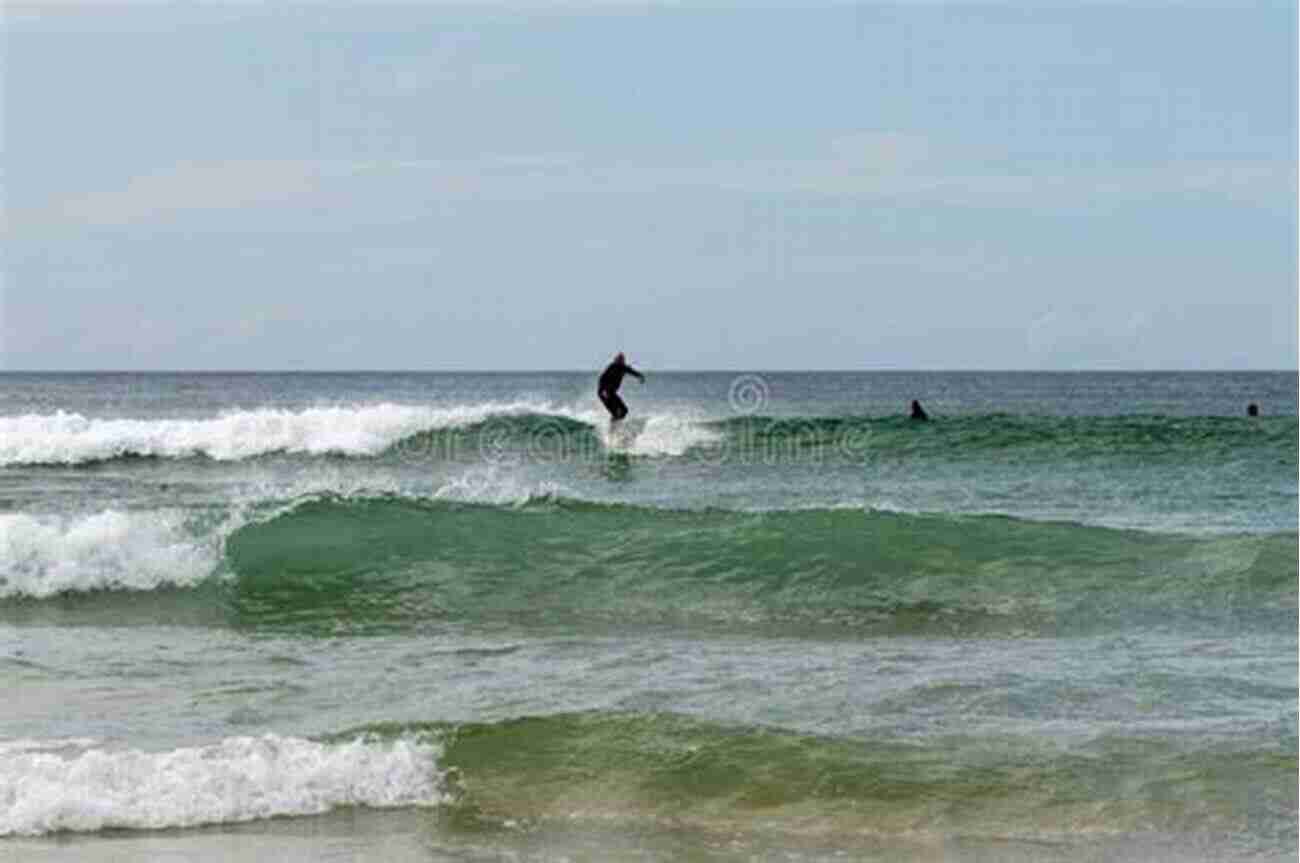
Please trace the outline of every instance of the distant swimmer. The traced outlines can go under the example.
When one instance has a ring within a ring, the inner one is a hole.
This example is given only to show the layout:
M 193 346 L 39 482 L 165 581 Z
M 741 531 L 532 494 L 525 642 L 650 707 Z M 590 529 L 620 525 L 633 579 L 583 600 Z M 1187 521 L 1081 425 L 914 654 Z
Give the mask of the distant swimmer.
M 1250 403 L 1247 408 L 1247 415 L 1251 417 L 1259 417 L 1259 409 L 1257 403 Z
M 928 415 L 917 400 L 913 400 L 911 403 L 911 408 L 910 419 L 918 421 L 928 421 L 929 419 Z
M 613 421 L 619 421 L 628 415 L 628 408 L 617 394 L 625 374 L 630 374 L 644 384 L 644 376 L 626 363 L 624 354 L 620 351 L 600 376 L 597 393 L 600 400 L 610 413 Z

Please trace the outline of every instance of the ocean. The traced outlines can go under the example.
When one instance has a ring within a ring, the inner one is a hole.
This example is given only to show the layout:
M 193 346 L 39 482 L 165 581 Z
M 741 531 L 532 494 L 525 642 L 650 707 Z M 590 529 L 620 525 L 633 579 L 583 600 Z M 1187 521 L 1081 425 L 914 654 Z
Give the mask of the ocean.
M 1297 373 L 657 373 L 623 384 L 631 418 L 612 430 L 594 394 L 596 373 L 0 373 L 0 858 L 27 861 L 1044 861 L 1294 861 L 1297 853 Z M 907 418 L 911 399 L 922 402 L 930 422 Z

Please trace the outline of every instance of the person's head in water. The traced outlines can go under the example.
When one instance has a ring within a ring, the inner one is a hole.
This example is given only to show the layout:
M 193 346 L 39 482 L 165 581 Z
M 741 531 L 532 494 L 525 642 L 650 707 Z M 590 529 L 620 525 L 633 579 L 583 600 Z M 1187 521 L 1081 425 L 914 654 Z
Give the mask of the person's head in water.
M 1259 410 L 1258 405 L 1254 403 L 1250 403 L 1247 408 L 1247 415 L 1251 417 L 1255 417 L 1259 416 Z

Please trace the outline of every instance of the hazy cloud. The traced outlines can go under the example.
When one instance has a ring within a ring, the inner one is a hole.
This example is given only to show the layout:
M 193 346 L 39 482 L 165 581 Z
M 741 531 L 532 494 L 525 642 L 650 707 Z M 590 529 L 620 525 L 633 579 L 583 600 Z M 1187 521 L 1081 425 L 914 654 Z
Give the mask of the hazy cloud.
M 5 170 L 7 238 L 0 337 L 13 367 L 559 367 L 589 364 L 623 341 L 654 365 L 732 367 L 1295 366 L 1296 348 L 1295 10 L 1291 5 L 895 4 L 553 3 L 296 4 L 9 4 L 6 13 Z

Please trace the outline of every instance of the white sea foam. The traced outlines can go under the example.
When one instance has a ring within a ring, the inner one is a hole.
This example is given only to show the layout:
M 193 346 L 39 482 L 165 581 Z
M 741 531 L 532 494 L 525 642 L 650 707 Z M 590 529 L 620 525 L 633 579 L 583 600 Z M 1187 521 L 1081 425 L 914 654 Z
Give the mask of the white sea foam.
M 105 511 L 95 514 L 76 516 L 34 515 L 22 513 L 0 514 L 0 597 L 19 596 L 46 597 L 64 592 L 109 589 L 147 590 L 163 586 L 189 586 L 212 574 L 222 552 L 217 538 L 195 539 L 186 528 L 182 514 L 168 511 Z
M 603 413 L 540 401 L 527 400 L 440 407 L 392 404 L 309 408 L 297 411 L 269 408 L 229 412 L 207 419 L 124 419 L 91 418 L 67 412 L 0 417 L 0 465 L 77 464 L 126 456 L 177 458 L 203 456 L 218 460 L 239 460 L 272 453 L 374 456 L 419 432 L 470 426 L 496 418 L 529 414 L 568 418 L 603 430 L 608 443 L 608 421 Z M 720 439 L 718 434 L 689 418 L 670 413 L 648 415 L 628 451 L 638 456 L 681 455 L 691 447 Z M 479 444 L 491 446 L 487 438 Z
M 207 419 L 114 419 L 88 418 L 76 413 L 33 414 L 0 418 L 0 465 L 25 464 L 74 464 L 129 455 L 174 458 L 205 456 L 219 460 L 237 460 L 270 453 L 373 455 L 420 431 L 469 426 L 497 416 L 533 413 L 567 414 L 562 408 L 539 402 L 512 402 L 436 408 L 385 403 L 365 406 L 312 408 L 296 411 L 269 408 L 230 412 Z
M 446 801 L 438 760 L 442 750 L 437 742 L 411 735 L 388 741 L 362 736 L 349 742 L 325 743 L 270 734 L 258 737 L 232 737 L 211 745 L 160 752 L 95 748 L 54 752 L 48 747 L 0 748 L 0 836 L 39 835 L 63 831 L 92 831 L 104 829 L 156 829 L 239 822 L 275 817 L 317 814 L 342 806 L 394 807 L 435 805 Z
M 630 451 L 637 455 L 660 456 L 681 456 L 693 447 L 716 443 L 722 436 L 689 419 L 673 415 L 655 415 L 648 418 L 645 429 L 639 433 L 631 444 Z
M 489 465 L 484 467 L 470 470 L 445 482 L 433 493 L 433 499 L 469 503 L 477 503 L 501 506 L 522 505 L 541 498 L 574 496 L 559 483 L 547 482 L 532 484 L 521 481 L 518 477 L 496 465 Z
M 599 428 L 601 441 L 607 449 L 638 456 L 680 456 L 695 447 L 718 443 L 723 439 L 721 434 L 706 427 L 701 420 L 688 416 L 671 413 L 650 414 L 644 417 L 632 416 L 621 425 L 611 425 L 605 416 L 593 411 L 577 414 L 574 418 Z

